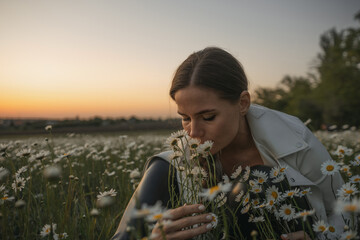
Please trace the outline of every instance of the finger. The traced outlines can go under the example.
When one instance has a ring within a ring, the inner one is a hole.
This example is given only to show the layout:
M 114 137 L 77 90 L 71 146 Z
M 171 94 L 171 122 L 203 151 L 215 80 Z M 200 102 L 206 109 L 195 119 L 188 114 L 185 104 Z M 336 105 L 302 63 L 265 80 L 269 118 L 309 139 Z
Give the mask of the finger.
M 191 226 L 204 224 L 209 223 L 213 220 L 213 216 L 210 214 L 203 214 L 199 215 L 196 215 L 182 218 L 172 222 L 164 226 L 164 232 L 169 233 L 173 232 L 180 231 L 183 229 Z
M 302 231 L 297 231 L 299 232 L 294 232 L 286 234 L 281 235 L 282 240 L 310 240 L 310 238 L 307 234 L 306 232 Z
M 201 204 L 194 204 L 192 205 L 186 205 L 179 207 L 175 209 L 170 210 L 170 212 L 169 212 L 172 217 L 172 220 L 175 220 L 186 216 L 195 213 L 199 213 L 204 211 L 205 210 L 205 206 Z
M 190 239 L 194 237 L 205 233 L 206 232 L 210 231 L 212 229 L 212 225 L 210 224 L 205 224 L 196 228 L 188 229 L 183 231 L 179 231 L 167 234 L 167 240 L 177 240 Z

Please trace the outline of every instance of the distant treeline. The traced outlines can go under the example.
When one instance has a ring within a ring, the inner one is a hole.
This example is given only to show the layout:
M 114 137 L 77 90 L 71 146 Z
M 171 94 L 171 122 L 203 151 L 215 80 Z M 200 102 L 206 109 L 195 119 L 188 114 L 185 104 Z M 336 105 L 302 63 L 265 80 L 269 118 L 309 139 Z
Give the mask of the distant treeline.
M 51 126 L 52 133 L 75 133 L 98 132 L 132 131 L 137 130 L 143 131 L 146 130 L 176 130 L 181 128 L 181 122 L 179 118 L 167 119 L 154 119 L 148 118 L 142 119 L 134 117 L 127 118 L 108 118 L 94 117 L 89 119 L 79 119 L 79 118 L 59 120 L 33 119 L 4 119 L 0 120 L 0 135 L 21 134 L 37 134 L 46 133 L 45 126 Z
M 359 26 L 342 30 L 331 29 L 320 36 L 320 43 L 321 51 L 317 56 L 310 70 L 312 72 L 305 76 L 295 77 L 285 76 L 276 88 L 259 88 L 255 90 L 255 102 L 265 106 L 297 116 L 304 121 L 311 118 L 311 129 L 317 129 L 324 126 L 335 125 L 347 125 L 359 127 L 360 122 L 360 29 Z M 357 23 L 360 23 L 360 10 L 354 17 Z

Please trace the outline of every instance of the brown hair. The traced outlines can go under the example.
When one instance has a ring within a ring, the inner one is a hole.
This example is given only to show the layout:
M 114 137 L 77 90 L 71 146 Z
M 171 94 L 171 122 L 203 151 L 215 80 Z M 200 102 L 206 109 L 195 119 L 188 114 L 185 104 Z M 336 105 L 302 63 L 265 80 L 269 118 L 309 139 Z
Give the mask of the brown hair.
M 238 60 L 225 50 L 215 47 L 208 47 L 192 54 L 178 67 L 174 75 L 170 91 L 170 95 L 173 100 L 176 92 L 191 85 L 208 88 L 216 90 L 221 98 L 234 102 L 239 99 L 241 92 L 248 89 L 248 81 L 242 66 Z

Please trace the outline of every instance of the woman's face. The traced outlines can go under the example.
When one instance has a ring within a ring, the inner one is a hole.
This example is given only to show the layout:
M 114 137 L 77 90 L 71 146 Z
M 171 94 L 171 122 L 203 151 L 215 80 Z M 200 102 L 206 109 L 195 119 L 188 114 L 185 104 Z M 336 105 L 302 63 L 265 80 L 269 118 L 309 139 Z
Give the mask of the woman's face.
M 239 104 L 228 101 L 220 98 L 215 90 L 194 86 L 190 86 L 180 90 L 175 93 L 175 101 L 177 105 L 179 114 L 182 118 L 182 126 L 188 133 L 190 137 L 198 139 L 202 142 L 207 140 L 211 140 L 214 142 L 211 153 L 214 154 L 225 148 L 234 141 L 239 131 L 240 121 L 244 121 L 244 117 L 241 116 Z

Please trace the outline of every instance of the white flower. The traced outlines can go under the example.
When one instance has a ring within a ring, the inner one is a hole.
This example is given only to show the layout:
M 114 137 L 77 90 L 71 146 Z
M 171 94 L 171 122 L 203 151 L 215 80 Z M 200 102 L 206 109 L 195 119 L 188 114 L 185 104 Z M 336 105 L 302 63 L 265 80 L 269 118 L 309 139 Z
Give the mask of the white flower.
M 21 176 L 19 175 L 27 171 L 27 166 L 24 166 L 19 169 L 18 170 L 15 174 L 16 178 L 17 177 Z
M 69 236 L 68 235 L 65 231 L 64 233 L 57 234 L 55 233 L 53 237 L 54 239 L 55 240 L 65 239 Z
M 340 200 L 349 200 L 351 196 L 356 195 L 359 191 L 354 184 L 351 184 L 350 182 L 346 182 L 348 183 L 343 184 L 341 188 L 337 190 L 337 196 L 338 196 Z
M 22 190 L 25 186 L 26 180 L 22 177 L 16 177 L 13 183 L 12 182 L 12 187 L 16 194 L 17 191 L 22 191 Z
M 261 193 L 262 191 L 262 186 L 257 184 L 253 185 L 250 191 L 254 193 Z
M 308 188 L 301 190 L 298 194 L 299 197 L 302 197 L 308 194 L 309 194 L 313 193 L 311 192 L 311 188 L 309 186 Z
M 260 222 L 264 222 L 265 220 L 263 216 L 257 216 L 259 217 L 254 217 L 249 219 L 249 222 L 254 222 L 255 223 Z
M 307 217 L 310 216 L 311 216 L 315 213 L 315 209 L 310 209 L 312 210 L 304 210 L 295 214 L 294 218 L 302 218 L 303 222 L 305 222 Z
M 244 195 L 244 191 L 242 189 L 239 194 L 236 195 L 235 200 L 236 202 L 240 202 L 243 195 Z
M 267 199 L 271 199 L 271 198 L 275 200 L 275 201 L 279 199 L 281 195 L 281 194 L 276 186 L 272 185 L 272 186 L 266 189 L 266 197 Z
M 138 178 L 142 175 L 141 174 L 137 168 L 133 170 L 132 170 L 130 174 L 130 178 L 135 179 L 133 178 Z
M 231 178 L 231 179 L 235 179 L 241 174 L 242 170 L 242 166 L 241 165 L 232 173 Z
M 226 203 L 227 199 L 226 195 L 222 192 L 214 199 L 215 204 L 218 208 L 222 206 Z
M 285 178 L 284 174 L 280 174 L 282 175 L 278 175 L 278 177 L 274 178 L 272 181 L 272 183 L 277 183 L 282 182 Z
M 335 212 L 339 214 L 341 214 L 345 212 L 354 213 L 359 213 L 360 211 L 360 200 L 359 198 L 355 198 L 350 201 L 343 201 L 340 199 L 337 200 L 335 204 Z
M 53 234 L 55 232 L 56 228 L 57 225 L 54 223 L 52 223 L 52 226 L 48 224 L 45 224 L 40 233 L 41 237 L 44 237 L 50 234 L 50 233 L 52 229 Z
M 353 176 L 348 180 L 352 183 L 359 183 L 360 181 L 360 175 L 355 175 Z
M 51 131 L 52 129 L 52 125 L 48 125 L 46 126 L 45 127 L 46 132 L 47 131 Z
M 268 177 L 266 172 L 257 170 L 254 170 L 252 173 L 252 175 L 258 178 L 257 181 L 260 184 L 262 184 L 267 181 Z
M 284 192 L 282 196 L 285 198 L 290 197 L 288 198 L 293 198 L 294 196 L 298 196 L 298 194 L 300 190 L 299 188 L 296 188 L 292 190 L 288 190 Z
M 354 239 L 359 239 L 359 237 L 355 231 L 350 230 L 348 231 L 347 231 L 341 234 L 341 238 L 339 239 L 344 240 L 342 239 L 346 240 L 345 239 L 347 240 Z
M 188 136 L 187 132 L 183 129 L 176 132 L 172 133 L 171 132 L 171 136 L 172 138 L 176 138 L 180 139 L 184 137 L 187 137 Z
M 337 173 L 339 169 L 340 169 L 339 164 L 333 160 L 327 160 L 326 162 L 322 163 L 321 168 L 322 173 L 325 175 L 334 175 L 336 171 Z
M 295 210 L 292 206 L 288 204 L 285 204 L 280 207 L 279 212 L 280 218 L 281 216 L 284 220 L 289 221 L 293 219 L 295 214 Z
M 114 189 L 110 189 L 109 191 L 100 192 L 98 196 L 97 194 L 97 199 L 100 200 L 101 198 L 110 196 L 111 197 L 115 197 L 117 193 Z
M 342 158 L 345 156 L 343 155 L 350 156 L 353 152 L 353 150 L 344 146 L 341 145 L 340 144 L 334 152 L 332 152 L 333 154 L 338 156 L 338 157 Z
M 243 181 L 247 181 L 250 175 L 250 172 L 251 170 L 249 166 L 246 166 L 245 168 L 245 172 L 242 178 L 243 178 Z
M 323 233 L 327 231 L 328 230 L 328 226 L 323 220 L 319 220 L 313 224 L 313 229 L 315 232 L 319 232 Z
M 223 183 L 229 183 L 230 181 L 229 177 L 225 174 L 222 176 L 222 179 Z
M 358 154 L 355 158 L 355 160 L 354 161 L 350 161 L 350 164 L 353 166 L 360 166 L 360 154 Z
M 215 213 L 210 213 L 211 216 L 212 214 L 212 219 L 210 223 L 213 229 L 216 228 L 216 227 L 218 223 L 218 219 L 217 215 L 213 214 Z
M 242 205 L 244 206 L 250 202 L 250 195 L 248 192 L 243 199 Z
M 198 139 L 193 138 L 189 138 L 188 140 L 188 144 L 190 148 L 190 149 L 195 150 L 199 147 L 200 143 L 200 140 Z
M 213 145 L 213 141 L 208 140 L 206 141 L 202 144 L 200 144 L 197 150 L 197 152 L 205 157 L 208 156 Z
M 203 189 L 202 192 L 198 193 L 200 194 L 198 195 L 206 198 L 211 201 L 215 198 L 218 193 L 222 192 L 226 193 L 226 192 L 230 191 L 232 184 L 230 183 L 220 183 L 217 185 L 207 189 Z
M 18 157 L 26 157 L 30 155 L 31 151 L 31 149 L 29 148 L 27 149 L 23 149 L 19 151 L 18 152 L 16 155 Z

